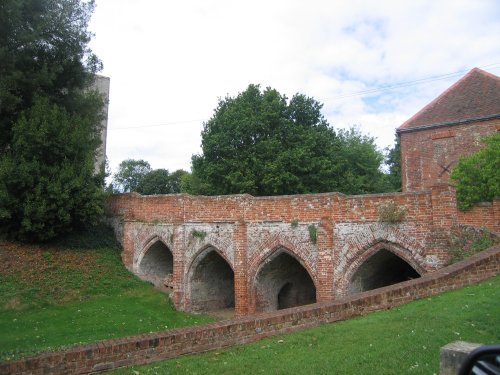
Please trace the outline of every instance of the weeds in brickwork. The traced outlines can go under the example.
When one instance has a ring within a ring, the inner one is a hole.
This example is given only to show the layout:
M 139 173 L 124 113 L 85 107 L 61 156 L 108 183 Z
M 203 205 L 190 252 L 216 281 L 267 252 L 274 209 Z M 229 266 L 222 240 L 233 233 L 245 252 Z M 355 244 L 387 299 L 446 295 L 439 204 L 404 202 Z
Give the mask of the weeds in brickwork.
M 291 221 L 291 227 L 293 228 L 297 228 L 299 223 L 300 222 L 296 219 L 295 219 Z
M 198 230 L 194 229 L 191 233 L 192 237 L 202 239 L 200 240 L 204 240 L 207 234 L 206 232 L 202 230 Z
M 492 246 L 499 242 L 499 237 L 485 228 L 479 228 L 463 225 L 458 225 L 452 228 L 451 233 L 447 238 L 448 251 L 451 257 L 450 264 L 457 262 L 471 256 Z
M 317 229 L 315 225 L 314 224 L 310 224 L 308 227 L 309 235 L 312 243 L 315 244 L 316 244 L 317 240 Z
M 406 207 L 402 206 L 398 206 L 395 202 L 391 201 L 387 203 L 383 203 L 378 206 L 378 210 L 379 222 L 389 223 L 392 224 L 399 223 L 403 221 L 406 215 L 407 211 Z

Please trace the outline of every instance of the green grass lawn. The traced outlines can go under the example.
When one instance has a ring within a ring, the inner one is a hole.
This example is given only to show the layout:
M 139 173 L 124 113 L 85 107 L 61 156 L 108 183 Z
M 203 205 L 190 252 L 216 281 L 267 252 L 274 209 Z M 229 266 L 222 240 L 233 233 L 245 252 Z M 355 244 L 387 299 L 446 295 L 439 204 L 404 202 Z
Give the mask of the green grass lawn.
M 4 242 L 0 242 L 0 361 L 36 353 L 45 350 L 53 350 L 65 346 L 162 330 L 212 321 L 210 317 L 177 312 L 166 295 L 154 289 L 151 284 L 141 281 L 125 269 L 121 261 L 119 248 L 110 232 L 99 227 L 94 231 L 68 237 L 56 243 L 42 246 L 30 246 Z
M 148 365 L 119 370 L 112 374 L 318 374 L 437 374 L 439 370 L 439 349 L 448 343 L 459 340 L 483 343 L 500 343 L 500 275 L 481 284 L 414 302 L 394 309 L 283 336 L 279 336 L 221 351 L 182 357 Z

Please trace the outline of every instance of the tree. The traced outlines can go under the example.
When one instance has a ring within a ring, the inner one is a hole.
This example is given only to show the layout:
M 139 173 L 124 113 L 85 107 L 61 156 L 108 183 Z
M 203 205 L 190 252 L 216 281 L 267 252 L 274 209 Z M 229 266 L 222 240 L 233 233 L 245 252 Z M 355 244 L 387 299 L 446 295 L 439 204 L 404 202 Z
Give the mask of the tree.
M 189 174 L 186 170 L 178 169 L 170 174 L 170 187 L 171 193 L 179 193 L 183 192 L 182 189 L 182 180 Z
M 452 181 L 456 183 L 458 207 L 462 210 L 468 209 L 478 202 L 487 201 L 491 201 L 500 195 L 500 132 L 484 139 L 486 147 L 471 155 L 465 156 L 460 159 L 457 165 L 453 170 L 450 177 Z
M 145 195 L 160 194 L 171 194 L 180 193 L 180 181 L 183 175 L 188 173 L 186 171 L 178 170 L 170 174 L 168 170 L 164 169 L 156 169 L 147 173 L 138 184 L 136 191 L 141 194 Z
M 94 1 L 82 2 L 75 0 L 3 0 L 0 6 L 0 231 L 23 240 L 47 240 L 73 228 L 95 222 L 103 211 L 103 175 L 93 176 L 95 153 L 100 142 L 99 131 L 102 100 L 96 93 L 88 90 L 102 64 L 87 46 L 92 34 L 86 28 L 94 7 Z
M 82 2 L 75 0 L 3 0 L 0 5 L 0 152 L 4 152 L 11 142 L 13 126 L 22 112 L 32 106 L 35 97 L 47 97 L 70 112 L 78 111 L 80 93 L 90 85 L 93 79 L 93 75 L 101 69 L 102 64 L 87 46 L 92 36 L 86 27 L 94 9 L 94 1 Z
M 144 179 L 147 174 L 151 172 L 151 166 L 147 161 L 141 160 L 130 159 L 126 159 L 120 163 L 118 171 L 113 178 L 113 184 L 115 189 L 120 192 L 136 192 L 139 186 Z
M 289 100 L 274 89 L 268 88 L 261 92 L 259 85 L 249 85 L 247 89 L 235 97 L 227 97 L 219 102 L 212 118 L 205 123 L 202 133 L 202 154 L 192 156 L 192 176 L 184 181 L 185 185 L 198 193 L 211 195 L 220 194 L 248 193 L 254 195 L 268 195 L 313 193 L 333 191 L 341 191 L 347 193 L 368 192 L 375 187 L 370 179 L 379 174 L 381 155 L 377 152 L 371 139 L 360 136 L 356 131 L 344 133 L 339 137 L 321 114 L 322 105 L 314 99 L 298 93 Z M 359 151 L 369 151 L 365 161 L 361 161 L 362 155 L 356 155 L 345 148 L 357 145 Z M 363 174 L 370 173 L 364 179 L 353 182 L 351 177 L 359 173 Z M 371 157 L 375 158 L 373 162 L 366 161 Z
M 44 241 L 85 224 L 95 224 L 103 213 L 104 195 L 102 188 L 103 175 L 94 175 L 94 152 L 100 141 L 99 133 L 95 131 L 98 115 L 94 110 L 94 117 L 71 114 L 57 104 L 51 104 L 48 98 L 35 98 L 34 105 L 22 113 L 12 130 L 12 141 L 8 152 L 0 160 L 0 205 L 3 209 L 0 213 L 1 230 L 22 240 Z M 97 106 L 100 99 L 96 98 Z
M 395 144 L 393 148 L 386 148 L 387 152 L 385 162 L 389 169 L 389 173 L 387 176 L 390 189 L 394 191 L 402 191 L 401 162 L 400 138 L 396 135 Z
M 342 192 L 350 194 L 364 194 L 380 192 L 386 192 L 391 190 L 387 177 L 381 170 L 381 166 L 384 158 L 382 153 L 377 149 L 374 138 L 362 134 L 355 127 L 347 130 L 339 130 L 338 133 L 341 143 L 339 154 L 342 158 L 339 166 L 342 179 L 340 188 Z

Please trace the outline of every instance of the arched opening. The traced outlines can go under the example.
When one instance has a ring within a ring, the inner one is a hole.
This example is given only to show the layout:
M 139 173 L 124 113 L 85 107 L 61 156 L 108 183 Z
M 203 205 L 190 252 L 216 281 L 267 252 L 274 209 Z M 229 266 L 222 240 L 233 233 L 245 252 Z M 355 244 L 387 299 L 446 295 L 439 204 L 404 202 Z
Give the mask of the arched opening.
M 385 249 L 381 249 L 365 261 L 357 270 L 352 277 L 348 289 L 348 294 L 352 294 L 370 290 L 390 285 L 401 282 L 420 277 L 419 273 L 409 264 L 404 260 L 390 251 Z
M 191 309 L 194 311 L 212 311 L 233 308 L 235 304 L 234 293 L 234 272 L 224 258 L 220 256 L 214 248 L 210 248 L 200 255 L 201 259 L 196 264 L 192 274 L 190 282 L 191 290 Z
M 256 279 L 256 311 L 270 311 L 308 304 L 316 302 L 316 289 L 314 283 L 306 269 L 302 266 L 298 260 L 286 252 L 283 251 L 272 259 L 264 264 L 257 274 Z
M 145 253 L 138 266 L 138 274 L 158 278 L 164 278 L 173 273 L 173 255 L 169 248 L 164 243 L 159 240 L 157 240 Z

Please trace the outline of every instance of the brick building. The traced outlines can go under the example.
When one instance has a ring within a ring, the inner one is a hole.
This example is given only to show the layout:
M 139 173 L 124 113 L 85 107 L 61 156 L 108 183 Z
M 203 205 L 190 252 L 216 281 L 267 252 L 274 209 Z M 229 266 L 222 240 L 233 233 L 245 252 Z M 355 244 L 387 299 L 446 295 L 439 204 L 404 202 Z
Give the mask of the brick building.
M 461 156 L 477 152 L 482 146 L 481 139 L 500 130 L 500 77 L 494 75 L 477 68 L 474 68 L 462 78 L 403 124 L 397 130 L 401 143 L 401 157 L 402 191 L 407 192 L 427 189 L 435 185 L 448 182 L 450 172 Z

